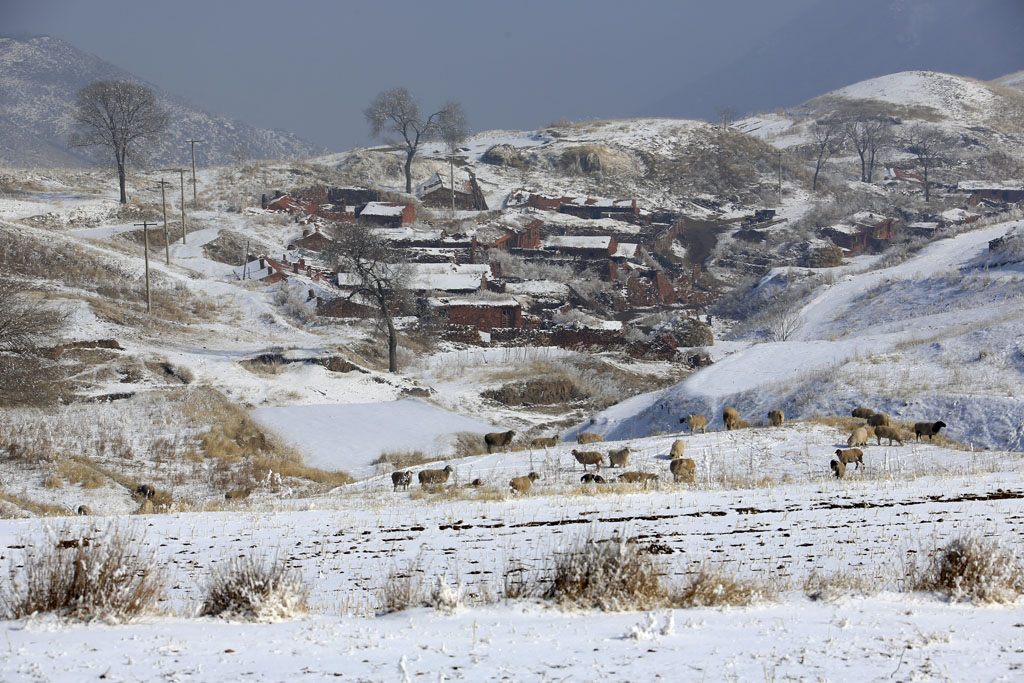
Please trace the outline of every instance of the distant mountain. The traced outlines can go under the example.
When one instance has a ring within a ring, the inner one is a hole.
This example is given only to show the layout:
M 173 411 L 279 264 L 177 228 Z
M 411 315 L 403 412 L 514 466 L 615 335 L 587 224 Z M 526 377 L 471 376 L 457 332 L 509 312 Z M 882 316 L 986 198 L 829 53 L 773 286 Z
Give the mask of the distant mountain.
M 142 83 L 153 90 L 160 104 L 169 112 L 171 122 L 166 136 L 149 148 L 149 162 L 153 165 L 183 164 L 191 158 L 185 141 L 193 137 L 203 141 L 196 154 L 204 166 L 225 163 L 234 149 L 244 145 L 253 159 L 286 159 L 323 153 L 322 148 L 284 131 L 260 129 L 237 120 L 204 111 L 185 99 L 172 95 L 116 66 L 53 37 L 34 37 L 25 39 L 0 38 L 0 165 L 46 167 L 91 165 L 106 159 L 87 149 L 68 149 L 67 142 L 77 90 L 95 81 L 119 79 Z
M 1003 76 L 994 80 L 993 83 L 1006 87 L 1008 87 L 1024 91 L 1024 70 Z

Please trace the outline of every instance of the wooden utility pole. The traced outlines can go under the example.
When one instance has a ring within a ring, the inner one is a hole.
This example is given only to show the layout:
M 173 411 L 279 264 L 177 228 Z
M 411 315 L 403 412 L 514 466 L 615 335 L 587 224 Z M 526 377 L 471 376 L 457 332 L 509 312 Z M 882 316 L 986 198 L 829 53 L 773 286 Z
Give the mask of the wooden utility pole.
M 161 190 L 163 219 L 164 227 L 165 246 L 166 264 L 170 266 L 169 245 L 169 231 L 167 222 L 166 201 L 165 187 L 170 184 L 166 181 L 161 179 L 157 183 Z
M 146 301 L 147 313 L 152 313 L 151 300 L 150 273 L 149 266 L 148 231 L 150 225 L 154 226 L 157 224 L 145 222 L 141 224 L 133 224 L 136 226 L 140 226 L 144 228 L 144 247 L 145 269 L 146 293 Z
M 191 144 L 192 170 L 193 198 L 193 208 L 197 208 L 197 191 L 196 168 L 195 144 L 203 141 L 191 139 L 186 141 Z
M 182 166 L 178 168 L 173 168 L 159 169 L 163 171 L 179 172 L 181 195 L 181 202 L 180 206 L 181 214 L 182 238 L 182 245 L 187 244 L 187 233 L 185 207 L 184 182 L 184 174 L 185 170 Z
M 778 152 L 779 165 L 778 186 L 778 201 L 781 206 L 782 200 L 782 152 L 780 149 Z
M 451 202 L 452 206 L 452 218 L 454 222 L 456 207 L 455 203 L 454 172 L 454 155 L 449 153 L 450 169 Z

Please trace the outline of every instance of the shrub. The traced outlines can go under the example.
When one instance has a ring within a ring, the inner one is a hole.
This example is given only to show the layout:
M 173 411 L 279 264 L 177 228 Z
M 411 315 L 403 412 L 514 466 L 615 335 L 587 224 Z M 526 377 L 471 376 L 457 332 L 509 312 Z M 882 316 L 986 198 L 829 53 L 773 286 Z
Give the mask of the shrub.
M 1015 601 L 1024 591 L 1024 567 L 1013 552 L 998 544 L 974 537 L 959 537 L 933 554 L 929 566 L 921 573 L 915 568 L 911 569 L 911 585 L 918 590 L 934 591 L 944 595 L 952 602 L 967 601 L 978 603 L 1006 603 Z
M 219 616 L 246 621 L 261 622 L 278 621 L 308 612 L 308 591 L 298 571 L 288 569 L 278 557 L 270 561 L 244 556 L 229 559 L 213 572 L 206 586 L 206 595 L 200 610 L 200 616 Z
M 597 608 L 608 611 L 619 611 L 648 608 L 663 602 L 665 595 L 660 579 L 660 569 L 653 555 L 644 552 L 636 545 L 613 539 L 609 541 L 585 540 L 569 551 L 556 557 L 550 584 L 544 597 L 557 601 L 560 605 L 585 608 Z
M 423 582 L 423 574 L 419 567 L 418 559 L 409 563 L 403 571 L 393 568 L 388 574 L 382 587 L 378 593 L 381 613 L 387 613 L 395 612 L 422 605 L 425 593 Z
M 774 595 L 773 589 L 753 581 L 739 579 L 726 573 L 723 569 L 703 565 L 681 589 L 672 596 L 672 605 L 678 607 L 745 606 Z
M 39 613 L 54 613 L 63 618 L 82 621 L 125 622 L 152 611 L 156 602 L 163 595 L 164 575 L 156 564 L 152 552 L 141 548 L 132 529 L 125 529 L 112 524 L 92 538 L 67 528 L 48 534 L 42 544 L 25 544 L 23 561 L 11 563 L 10 582 L 2 594 L 2 606 L 7 618 L 17 619 Z

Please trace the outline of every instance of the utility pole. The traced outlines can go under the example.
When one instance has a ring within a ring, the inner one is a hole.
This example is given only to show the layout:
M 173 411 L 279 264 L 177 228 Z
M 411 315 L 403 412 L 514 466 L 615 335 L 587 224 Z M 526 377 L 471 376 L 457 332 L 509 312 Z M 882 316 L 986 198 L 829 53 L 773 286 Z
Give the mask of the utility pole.
M 144 244 L 145 266 L 146 294 L 146 301 L 147 313 L 151 314 L 152 310 L 151 303 L 150 273 L 149 266 L 148 231 L 148 227 L 151 225 L 155 227 L 156 223 L 143 222 L 142 224 L 133 224 L 136 226 L 140 226 L 144 228 Z
M 180 206 L 181 212 L 182 240 L 182 245 L 187 244 L 187 233 L 185 207 L 184 182 L 184 174 L 185 170 L 182 166 L 178 168 L 173 168 L 159 169 L 162 171 L 179 172 L 181 192 L 181 202 Z
M 166 186 L 170 184 L 166 181 L 161 179 L 157 183 L 161 191 L 164 229 L 165 245 L 166 264 L 170 266 L 169 245 L 169 233 L 167 221 L 166 202 Z
M 193 208 L 197 208 L 197 192 L 196 169 L 195 144 L 201 142 L 200 140 L 191 139 L 186 141 L 191 144 L 192 168 L 193 198 Z
M 454 169 L 454 153 L 449 153 L 450 169 L 451 202 L 452 206 L 452 218 L 454 222 L 456 208 L 455 204 Z
M 781 206 L 782 200 L 782 152 L 780 149 L 778 152 L 779 165 L 778 186 L 778 201 Z

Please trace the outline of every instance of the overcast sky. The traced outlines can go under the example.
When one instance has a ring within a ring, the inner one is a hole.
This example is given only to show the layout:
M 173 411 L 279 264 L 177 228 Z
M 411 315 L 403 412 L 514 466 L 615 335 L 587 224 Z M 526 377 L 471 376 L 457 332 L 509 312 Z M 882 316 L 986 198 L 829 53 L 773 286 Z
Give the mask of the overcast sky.
M 1024 0 L 680 0 L 616 2 L 593 0 L 446 1 L 440 0 L 348 2 L 320 0 L 262 1 L 0 0 L 0 32 L 7 36 L 48 35 L 63 39 L 203 108 L 267 128 L 281 128 L 336 151 L 370 142 L 362 111 L 378 91 L 399 85 L 410 89 L 429 113 L 449 98 L 462 102 L 474 131 L 498 128 L 531 129 L 559 119 L 579 120 L 643 115 L 712 118 L 724 104 L 744 113 L 795 105 L 809 98 L 862 79 L 907 69 L 932 69 L 987 79 L 1024 69 Z

